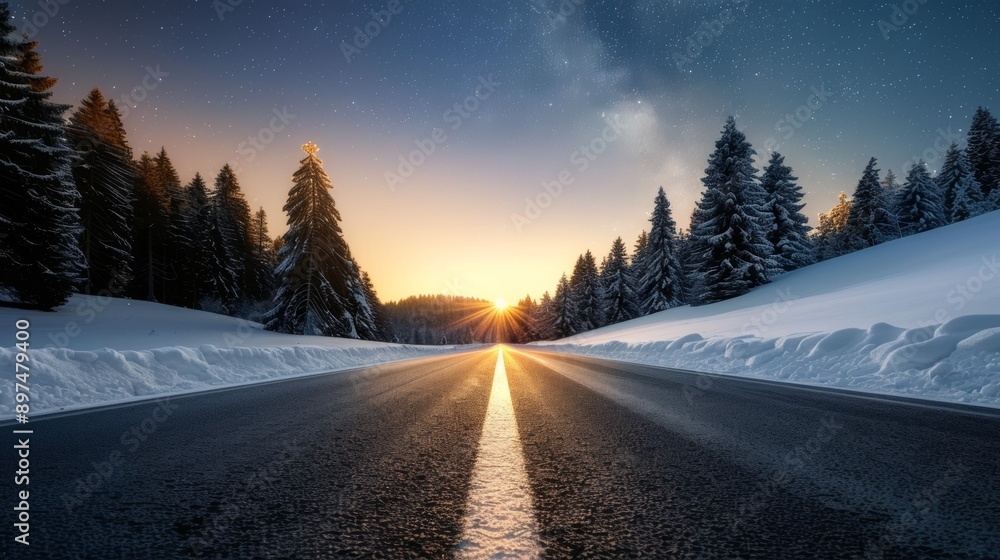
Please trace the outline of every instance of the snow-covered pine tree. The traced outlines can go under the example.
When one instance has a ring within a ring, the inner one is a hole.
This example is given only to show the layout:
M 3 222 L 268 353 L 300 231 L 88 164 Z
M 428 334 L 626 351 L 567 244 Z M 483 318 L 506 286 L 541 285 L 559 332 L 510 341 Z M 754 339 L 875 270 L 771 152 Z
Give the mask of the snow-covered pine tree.
M 714 187 L 707 187 L 702 193 L 702 197 L 696 203 L 690 218 L 687 239 L 682 251 L 684 255 L 681 261 L 684 268 L 685 278 L 685 301 L 693 303 L 699 302 L 706 289 L 702 266 L 702 262 L 708 249 L 704 239 L 696 235 L 695 232 L 700 224 L 709 218 L 712 210 L 719 204 L 719 193 Z
M 987 210 L 982 197 L 982 190 L 972 172 L 965 152 L 953 142 L 946 153 L 945 160 L 936 181 L 938 191 L 942 193 L 946 223 L 954 223 L 967 219 Z
M 584 254 L 579 256 L 570 279 L 571 296 L 573 300 L 576 313 L 573 320 L 573 332 L 582 332 L 592 330 L 603 325 L 603 317 L 601 289 L 596 261 L 591 251 L 587 250 Z
M 698 288 L 694 281 L 698 275 L 698 267 L 692 251 L 693 246 L 689 230 L 679 229 L 674 241 L 675 243 L 675 251 L 683 272 L 683 302 L 690 302 L 697 301 Z
M 554 307 L 553 300 L 549 292 L 545 291 L 535 307 L 529 315 L 528 318 L 531 328 L 535 335 L 535 340 L 550 340 L 555 338 L 554 323 L 555 325 Z
M 817 250 L 817 257 L 821 260 L 825 260 L 839 256 L 849 252 L 846 236 L 846 225 L 851 211 L 851 201 L 845 193 L 841 192 L 838 198 L 838 204 L 827 213 L 819 213 L 818 227 L 815 233 L 815 243 Z
M 50 310 L 65 303 L 84 277 L 87 263 L 78 243 L 82 228 L 78 211 L 79 195 L 72 178 L 71 164 L 74 153 L 66 138 L 63 115 L 71 107 L 50 102 L 56 79 L 40 76 L 42 68 L 35 41 L 16 42 L 10 39 L 13 33 L 8 5 L 4 2 L 0 7 L 0 260 L 0 301 L 33 309 Z
M 852 198 L 850 214 L 847 220 L 845 231 L 847 246 L 852 251 L 874 246 L 899 237 L 899 227 L 895 215 L 890 209 L 890 204 L 879 181 L 877 165 L 877 160 L 873 156 L 866 167 Z
M 269 236 L 266 211 L 261 206 L 253 216 L 250 225 L 250 236 L 252 244 L 251 251 L 251 259 L 252 274 L 249 278 L 250 284 L 248 293 L 256 295 L 255 299 L 270 299 L 274 288 L 274 270 L 278 264 L 273 242 Z
M 371 308 L 374 320 L 375 329 L 369 340 L 390 341 L 390 326 L 385 312 L 385 308 L 378 295 L 370 276 L 367 271 L 361 271 L 361 282 L 363 287 L 366 300 Z
M 122 115 L 120 111 L 113 100 L 108 100 L 108 116 L 111 122 L 111 131 L 108 139 L 120 150 L 124 153 L 127 161 L 133 161 L 133 151 L 127 141 L 127 136 L 122 119 Z
M 275 298 L 275 307 L 268 315 L 266 329 L 280 332 L 357 338 L 358 334 L 350 310 L 350 291 L 355 283 L 352 277 L 355 267 L 339 224 L 341 218 L 329 190 L 333 187 L 317 155 L 318 147 L 310 142 L 303 146 L 306 156 L 293 176 L 293 184 L 284 208 L 288 216 L 289 229 L 284 236 L 284 245 L 279 255 L 280 263 L 276 271 L 279 285 Z
M 763 173 L 761 182 L 764 189 L 768 194 L 767 209 L 771 217 L 772 228 L 768 236 L 773 248 L 774 256 L 781 272 L 787 272 L 815 263 L 815 249 L 809 234 L 812 228 L 807 225 L 809 219 L 801 212 L 805 205 L 801 201 L 803 197 L 802 188 L 795 182 L 799 179 L 792 175 L 792 169 L 784 164 L 784 156 L 775 151 Z
M 19 182 L 23 171 L 12 165 L 2 163 L 10 160 L 16 152 L 14 141 L 16 137 L 13 128 L 17 121 L 10 116 L 24 104 L 29 87 L 21 77 L 12 74 L 17 54 L 16 45 L 11 38 L 16 29 L 10 22 L 9 5 L 4 1 L 0 6 L 0 180 L 0 261 L 5 265 L 0 268 L 0 302 L 16 300 L 15 286 L 20 249 L 11 245 L 11 235 L 24 225 L 25 192 Z
M 153 170 L 152 179 L 156 184 L 154 191 L 163 193 L 166 199 L 166 228 L 163 240 L 162 265 L 157 284 L 161 302 L 172 305 L 182 305 L 182 294 L 188 291 L 187 282 L 191 279 L 184 276 L 181 264 L 185 252 L 194 240 L 188 226 L 186 218 L 188 204 L 187 193 L 183 188 L 179 175 L 165 149 L 161 146 L 161 150 L 153 159 Z
M 984 201 L 972 199 L 973 195 L 978 198 L 981 194 L 978 183 L 971 174 L 958 184 L 956 188 L 951 210 L 949 214 L 949 223 L 956 223 L 976 216 L 984 212 L 986 205 Z
M 214 259 L 217 254 L 215 246 L 218 235 L 215 230 L 213 213 L 209 200 L 208 187 L 199 172 L 185 188 L 185 198 L 187 202 L 183 218 L 190 237 L 178 263 L 184 281 L 181 295 L 182 305 L 197 309 L 205 298 L 222 301 L 222 288 L 218 285 L 224 282 L 231 283 L 233 279 L 220 270 L 220 263 Z
M 900 186 L 897 177 L 891 169 L 887 171 L 885 176 L 882 181 L 882 186 L 886 193 L 887 200 L 895 200 L 895 195 Z
M 643 315 L 657 312 L 682 304 L 684 300 L 684 272 L 678 256 L 675 243 L 676 225 L 672 217 L 672 211 L 664 190 L 661 186 L 656 196 L 653 211 L 650 218 L 651 226 L 645 251 L 645 262 L 643 268 L 643 276 L 638 280 L 637 297 L 638 305 Z
M 903 186 L 898 192 L 896 201 L 894 205 L 901 234 L 905 236 L 928 231 L 946 224 L 944 201 L 937 184 L 935 183 L 922 160 L 919 160 L 913 164 L 908 172 L 906 180 Z
M 144 299 L 148 301 L 157 301 L 157 290 L 164 271 L 163 254 L 169 223 L 169 199 L 161 189 L 163 185 L 156 180 L 156 172 L 154 159 L 148 152 L 144 152 L 135 164 L 136 174 L 134 207 L 133 211 L 134 223 L 133 232 L 135 237 L 132 246 L 134 275 L 131 285 L 131 296 L 137 299 Z
M 633 246 L 633 252 L 629 263 L 629 267 L 633 278 L 638 286 L 639 279 L 641 279 L 645 272 L 646 259 L 648 252 L 648 233 L 644 230 L 641 232 Z
M 88 263 L 88 271 L 84 290 L 86 294 L 108 293 L 117 294 L 131 278 L 134 213 L 136 175 L 119 116 L 114 105 L 106 100 L 99 89 L 94 88 L 71 117 L 67 131 L 69 140 L 78 153 L 73 168 L 74 181 L 81 196 L 80 213 L 84 229 L 81 245 Z
M 601 273 L 603 292 L 603 307 L 605 314 L 605 325 L 615 324 L 638 317 L 640 312 L 635 291 L 635 282 L 628 264 L 628 256 L 626 246 L 619 236 L 613 243 L 609 253 L 604 262 Z
M 1000 124 L 987 108 L 979 106 L 974 114 L 968 133 L 966 153 L 974 176 L 981 186 L 983 200 L 991 200 L 991 195 L 996 188 L 1000 188 Z
M 355 325 L 356 337 L 367 340 L 380 340 L 381 336 L 379 332 L 376 314 L 375 303 L 369 299 L 369 293 L 365 286 L 362 278 L 363 274 L 357 262 L 351 256 L 352 270 L 349 275 L 350 280 L 347 297 L 348 305 L 348 311 Z
M 539 339 L 538 335 L 530 318 L 535 314 L 538 305 L 528 293 L 524 299 L 520 300 L 514 310 L 512 317 L 515 331 L 510 342 L 523 343 L 528 343 Z
M 699 265 L 698 281 L 705 287 L 699 297 L 700 303 L 712 303 L 741 295 L 756 287 L 769 282 L 768 271 L 776 268 L 777 264 L 771 256 L 772 248 L 766 237 L 770 223 L 765 206 L 767 195 L 757 178 L 753 162 L 755 152 L 743 133 L 737 129 L 734 117 L 729 117 L 712 154 L 702 180 L 705 190 L 697 208 L 691 235 L 694 253 Z
M 564 338 L 572 335 L 578 332 L 575 328 L 575 319 L 577 315 L 577 311 L 569 281 L 564 273 L 557 286 L 555 295 L 552 299 L 552 311 L 551 315 L 552 323 L 552 334 L 553 338 Z
M 226 291 L 223 297 L 223 303 L 228 312 L 233 312 L 244 298 L 257 299 L 258 294 L 248 293 L 253 272 L 251 263 L 252 247 L 250 232 L 251 212 L 243 194 L 234 171 L 228 163 L 220 171 L 215 180 L 215 188 L 210 197 L 219 238 L 219 242 L 216 247 L 218 260 L 226 268 L 234 283 Z

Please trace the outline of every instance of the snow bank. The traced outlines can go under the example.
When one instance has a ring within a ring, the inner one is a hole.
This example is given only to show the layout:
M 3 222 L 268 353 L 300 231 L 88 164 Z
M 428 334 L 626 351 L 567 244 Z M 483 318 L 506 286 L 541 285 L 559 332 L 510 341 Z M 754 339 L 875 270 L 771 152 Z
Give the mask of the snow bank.
M 738 298 L 706 306 L 677 308 L 540 346 L 585 355 L 669 367 L 994 406 L 1000 406 L 1000 252 L 996 244 L 996 232 L 1000 230 L 1000 212 L 993 213 L 854 253 L 780 276 L 771 283 Z
M 726 373 L 748 377 L 980 405 L 1000 408 L 1000 315 L 979 315 L 959 318 L 939 326 L 904 331 L 885 324 L 877 324 L 867 330 L 845 329 L 832 332 L 764 339 L 753 337 L 720 337 L 705 339 L 689 336 L 684 339 L 639 343 L 609 342 L 591 345 L 558 344 L 548 345 L 544 349 L 628 362 L 706 372 Z M 889 340 L 886 335 L 894 332 L 898 333 Z
M 30 377 L 32 415 L 68 408 L 79 408 L 171 394 L 175 394 L 263 381 L 421 357 L 453 350 L 454 347 L 435 348 L 388 345 L 376 347 L 323 348 L 319 347 L 220 348 L 210 344 L 195 348 L 173 347 L 135 351 L 119 351 L 108 348 L 86 351 L 52 348 L 32 351 Z M 13 417 L 13 382 L 0 385 L 0 417 Z M 0 349 L 0 362 L 13 363 L 16 349 Z
M 29 312 L 0 307 L 0 346 L 0 363 L 14 364 L 15 323 L 21 318 L 30 321 L 29 338 L 31 414 L 35 415 L 70 408 L 78 408 L 345 369 L 457 351 L 455 346 L 432 347 L 400 345 L 338 338 L 286 335 L 265 331 L 261 324 L 230 317 L 147 302 L 77 295 L 54 313 Z M 13 417 L 13 371 L 8 382 L 0 383 L 0 419 Z
M 31 355 L 32 366 L 30 380 L 33 413 L 37 414 L 69 407 L 74 408 L 98 405 L 160 395 L 181 393 L 330 371 L 420 357 L 454 349 L 386 345 L 375 347 L 322 348 L 318 347 L 238 348 L 221 348 L 211 345 L 203 345 L 198 348 L 171 347 L 137 351 L 118 351 L 108 348 L 86 351 L 52 348 L 33 351 Z M 12 384 L 2 384 L 0 388 L 0 415 L 10 417 L 13 413 Z M 13 364 L 15 349 L 0 349 L 0 361 Z
M 33 348 L 67 348 L 77 350 L 88 350 L 107 347 L 119 350 L 147 350 L 174 346 L 194 348 L 207 344 L 223 347 L 256 347 L 311 346 L 332 348 L 343 347 L 377 347 L 385 344 L 375 342 L 327 337 L 289 335 L 266 331 L 260 323 L 222 315 L 142 301 L 105 297 L 75 295 L 62 307 L 51 313 L 26 312 L 8 308 L 0 308 L 0 347 L 13 347 L 16 319 L 27 318 L 31 323 L 30 331 Z

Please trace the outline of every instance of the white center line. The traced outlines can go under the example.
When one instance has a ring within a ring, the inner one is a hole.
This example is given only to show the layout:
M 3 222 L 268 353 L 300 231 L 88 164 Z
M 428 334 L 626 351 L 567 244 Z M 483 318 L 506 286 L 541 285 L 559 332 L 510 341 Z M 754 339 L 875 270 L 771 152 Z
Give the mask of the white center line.
M 538 558 L 540 550 L 529 483 L 524 466 L 523 452 L 518 433 L 501 349 L 498 355 L 489 402 L 472 477 L 461 542 L 456 549 L 457 558 Z

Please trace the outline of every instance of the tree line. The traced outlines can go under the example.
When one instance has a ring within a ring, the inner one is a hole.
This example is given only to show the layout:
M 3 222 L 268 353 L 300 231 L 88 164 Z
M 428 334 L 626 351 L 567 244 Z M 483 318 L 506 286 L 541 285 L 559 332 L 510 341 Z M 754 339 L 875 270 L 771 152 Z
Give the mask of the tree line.
M 165 148 L 133 158 L 119 108 L 95 87 L 71 114 L 71 107 L 50 101 L 57 80 L 43 75 L 37 42 L 15 37 L 8 4 L 0 2 L 0 263 L 0 304 L 49 311 L 64 304 L 73 293 L 132 298 L 223 313 L 265 322 L 269 329 L 282 332 L 382 340 L 389 335 L 382 308 L 371 280 L 353 257 L 339 227 L 341 217 L 328 190 L 333 188 L 312 143 L 303 146 L 307 153 L 297 171 L 284 210 L 288 214 L 289 232 L 276 239 L 270 238 L 265 210 L 251 211 L 233 168 L 226 163 L 216 175 L 211 188 L 199 173 L 183 184 Z
M 463 344 L 510 341 L 509 333 L 498 323 L 493 303 L 482 299 L 450 295 L 419 295 L 385 303 L 385 311 L 392 341 L 411 344 Z

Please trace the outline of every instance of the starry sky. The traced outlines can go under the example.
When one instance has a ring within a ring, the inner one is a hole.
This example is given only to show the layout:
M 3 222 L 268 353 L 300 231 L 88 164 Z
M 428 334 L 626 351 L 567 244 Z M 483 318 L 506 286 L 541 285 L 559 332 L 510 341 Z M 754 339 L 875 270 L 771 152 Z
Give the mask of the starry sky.
M 996 1 L 908 0 L 904 2 L 788 0 L 356 0 L 280 2 L 237 0 L 144 3 L 125 0 L 69 0 L 51 16 L 37 0 L 11 2 L 16 24 L 39 41 L 46 73 L 60 79 L 54 98 L 75 105 L 96 85 L 127 110 L 125 125 L 134 151 L 167 149 L 185 182 L 198 170 L 210 180 L 226 162 L 233 163 L 251 206 L 267 210 L 273 236 L 286 230 L 282 208 L 305 141 L 316 142 L 332 182 L 346 237 L 362 267 L 369 271 L 384 301 L 426 292 L 511 300 L 549 290 L 587 248 L 601 258 L 618 235 L 630 246 L 644 227 L 658 186 L 665 187 L 680 226 L 685 227 L 701 188 L 700 178 L 727 115 L 733 115 L 757 150 L 760 168 L 773 148 L 785 155 L 807 193 L 805 211 L 811 218 L 835 205 L 839 191 L 851 192 L 870 156 L 902 178 L 912 158 L 927 157 L 935 170 L 949 141 L 963 138 L 976 105 L 1000 109 L 1000 6 Z

